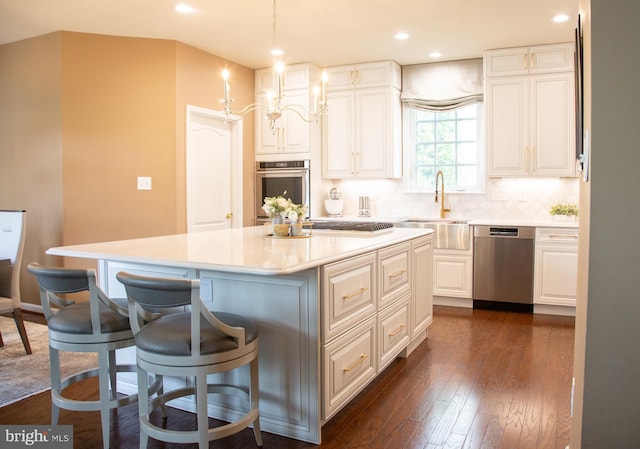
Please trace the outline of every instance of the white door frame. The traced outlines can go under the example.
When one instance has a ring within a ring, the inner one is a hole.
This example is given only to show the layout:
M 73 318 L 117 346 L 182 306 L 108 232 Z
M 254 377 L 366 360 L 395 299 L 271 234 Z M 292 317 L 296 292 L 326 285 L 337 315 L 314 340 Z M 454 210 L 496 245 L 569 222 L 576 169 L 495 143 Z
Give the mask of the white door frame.
M 231 140 L 231 202 L 232 210 L 231 227 L 243 227 L 243 198 L 242 165 L 243 159 L 242 136 L 242 117 L 235 115 L 226 115 L 222 112 L 187 104 L 186 109 L 186 126 L 185 130 L 186 136 L 186 201 L 187 233 L 191 227 L 192 217 L 189 210 L 189 192 L 188 181 L 189 177 L 190 139 L 191 117 L 197 115 L 222 121 L 230 124 Z

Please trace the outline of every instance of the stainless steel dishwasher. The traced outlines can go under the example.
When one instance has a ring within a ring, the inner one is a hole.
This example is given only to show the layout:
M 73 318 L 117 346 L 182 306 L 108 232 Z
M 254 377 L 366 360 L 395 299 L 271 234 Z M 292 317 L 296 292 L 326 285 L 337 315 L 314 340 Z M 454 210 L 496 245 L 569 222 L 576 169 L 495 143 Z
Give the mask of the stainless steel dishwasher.
M 529 312 L 533 312 L 533 273 L 535 228 L 519 226 L 474 226 L 474 251 L 473 304 L 474 308 L 493 308 Z

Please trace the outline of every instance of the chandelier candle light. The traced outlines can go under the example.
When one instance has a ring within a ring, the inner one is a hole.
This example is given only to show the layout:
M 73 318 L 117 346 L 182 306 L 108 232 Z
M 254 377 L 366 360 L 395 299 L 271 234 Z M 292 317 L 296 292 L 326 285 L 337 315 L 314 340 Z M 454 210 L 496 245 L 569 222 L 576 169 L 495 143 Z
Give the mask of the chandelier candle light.
M 321 86 L 315 86 L 313 91 L 314 95 L 313 111 L 308 111 L 303 105 L 295 104 L 289 104 L 282 106 L 282 94 L 284 83 L 284 64 L 280 61 L 275 60 L 272 72 L 272 88 L 267 94 L 268 105 L 266 107 L 260 104 L 254 103 L 247 106 L 237 113 L 231 110 L 231 104 L 233 100 L 230 96 L 230 91 L 229 80 L 230 74 L 227 68 L 223 70 L 222 75 L 224 86 L 224 97 L 220 101 L 223 105 L 224 112 L 228 119 L 231 114 L 242 115 L 257 109 L 264 110 L 272 131 L 275 135 L 277 128 L 277 121 L 282 115 L 283 111 L 290 110 L 296 113 L 300 118 L 306 122 L 318 121 L 321 115 L 325 113 L 327 109 L 326 92 L 326 86 L 328 79 L 326 71 L 322 71 Z M 281 56 L 284 52 L 276 47 L 276 41 L 276 0 L 273 0 L 273 45 L 271 53 L 274 57 Z

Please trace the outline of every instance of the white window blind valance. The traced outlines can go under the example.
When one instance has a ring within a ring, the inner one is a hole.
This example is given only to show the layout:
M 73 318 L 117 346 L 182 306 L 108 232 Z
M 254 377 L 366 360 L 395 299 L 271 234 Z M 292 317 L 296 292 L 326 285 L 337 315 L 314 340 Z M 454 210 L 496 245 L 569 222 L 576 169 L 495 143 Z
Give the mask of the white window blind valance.
M 426 110 L 447 110 L 457 108 L 483 99 L 483 59 L 463 60 L 402 66 L 402 84 L 401 101 L 411 107 Z

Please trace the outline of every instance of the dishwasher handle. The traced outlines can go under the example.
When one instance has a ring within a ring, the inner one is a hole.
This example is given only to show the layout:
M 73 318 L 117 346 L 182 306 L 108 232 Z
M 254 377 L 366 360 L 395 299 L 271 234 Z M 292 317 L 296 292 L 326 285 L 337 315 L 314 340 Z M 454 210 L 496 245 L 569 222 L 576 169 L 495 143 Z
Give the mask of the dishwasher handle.
M 535 235 L 535 227 L 525 226 L 499 226 L 481 225 L 479 226 L 474 226 L 474 236 L 477 238 L 504 238 L 527 239 L 534 239 Z
M 490 236 L 509 237 L 518 237 L 519 233 L 518 228 L 498 227 L 490 227 L 489 234 Z

